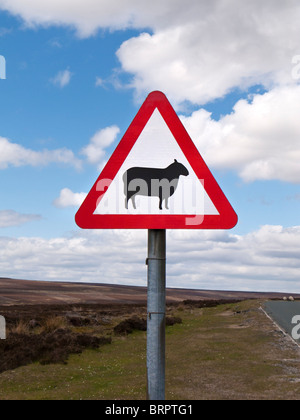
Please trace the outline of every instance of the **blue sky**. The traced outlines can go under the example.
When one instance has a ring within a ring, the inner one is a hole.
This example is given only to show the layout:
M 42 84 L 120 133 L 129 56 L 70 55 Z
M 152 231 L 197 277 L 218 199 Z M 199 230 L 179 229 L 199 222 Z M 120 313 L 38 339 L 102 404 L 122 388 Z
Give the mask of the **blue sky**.
M 146 280 L 143 264 L 146 251 L 146 232 L 82 232 L 75 226 L 74 217 L 83 196 L 90 189 L 147 95 L 154 90 L 162 90 L 170 99 L 199 150 L 239 216 L 239 224 L 230 232 L 169 232 L 169 287 L 182 287 L 300 292 L 299 274 L 300 266 L 300 123 L 299 78 L 295 64 L 300 54 L 298 17 L 300 13 L 298 2 L 291 0 L 283 3 L 266 1 L 262 10 L 259 0 L 241 6 L 239 1 L 217 0 L 213 2 L 190 0 L 184 6 L 178 0 L 153 1 L 151 5 L 146 1 L 90 0 L 85 2 L 65 0 L 55 1 L 0 0 L 0 55 L 5 56 L 7 79 L 0 81 L 0 239 L 2 246 L 0 256 L 0 276 L 45 280 L 137 284 L 144 285 Z M 99 151 L 98 161 L 89 150 L 96 145 Z M 127 267 L 128 255 L 135 255 L 132 266 Z

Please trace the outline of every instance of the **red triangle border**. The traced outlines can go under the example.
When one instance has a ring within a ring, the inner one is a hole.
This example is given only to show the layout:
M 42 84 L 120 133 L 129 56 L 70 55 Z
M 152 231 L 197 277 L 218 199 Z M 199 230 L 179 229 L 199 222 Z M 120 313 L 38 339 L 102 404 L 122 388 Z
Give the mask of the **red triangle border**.
M 77 213 L 75 219 L 78 226 L 83 229 L 232 229 L 238 223 L 238 217 L 225 195 L 216 181 L 167 98 L 162 92 L 155 91 L 150 94 L 142 106 L 106 165 L 96 182 Z M 98 182 L 104 179 L 114 179 L 148 122 L 156 108 L 158 109 L 186 158 L 189 162 L 200 182 L 204 179 L 206 191 L 220 215 L 104 215 L 94 214 L 98 204 L 105 194 L 97 191 Z

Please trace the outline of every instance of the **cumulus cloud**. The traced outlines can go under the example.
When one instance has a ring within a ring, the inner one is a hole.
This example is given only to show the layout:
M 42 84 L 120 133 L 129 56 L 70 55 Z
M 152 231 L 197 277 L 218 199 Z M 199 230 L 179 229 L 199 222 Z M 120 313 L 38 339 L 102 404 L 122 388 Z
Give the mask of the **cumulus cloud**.
M 99 167 L 103 167 L 103 160 L 106 153 L 105 149 L 114 143 L 120 130 L 117 126 L 111 126 L 100 130 L 91 138 L 90 142 L 87 146 L 82 149 L 81 154 L 85 156 L 89 163 L 99 165 Z
M 142 239 L 129 231 L 118 232 L 112 231 L 82 231 L 70 238 L 54 238 L 49 240 L 37 237 L 25 238 L 0 238 L 0 246 L 3 251 L 0 256 L 0 267 L 1 275 L 6 276 L 33 279 L 115 283 L 125 283 L 134 284 L 143 281 L 144 258 L 141 244 L 146 244 L 146 233 Z M 119 245 L 121 241 L 123 245 L 121 252 Z
M 156 89 L 164 90 L 173 102 L 178 103 L 188 100 L 196 104 L 203 104 L 225 95 L 236 87 L 245 89 L 257 84 L 262 84 L 268 88 L 279 84 L 294 83 L 291 73 L 292 69 L 291 62 L 292 58 L 299 50 L 300 29 L 296 22 L 300 9 L 300 5 L 295 1 L 282 2 L 276 1 L 252 1 L 242 5 L 238 0 L 229 1 L 212 1 L 209 7 L 203 2 L 198 2 L 198 7 L 193 3 L 195 15 L 174 24 L 171 19 L 151 33 L 146 32 L 123 43 L 117 54 L 123 69 L 132 75 L 131 85 L 141 97 L 147 92 Z M 186 3 L 182 2 L 182 8 L 189 8 Z
M 159 0 L 153 0 L 150 5 L 146 0 L 86 0 L 84 3 L 80 0 L 38 0 L 0 0 L 0 8 L 21 17 L 29 27 L 34 27 L 38 25 L 46 26 L 53 25 L 62 25 L 74 27 L 80 37 L 87 37 L 93 35 L 101 28 L 119 29 L 149 27 L 153 25 L 163 25 L 168 19 L 175 22 L 181 19 L 188 14 L 193 15 L 193 11 L 197 8 L 198 0 L 189 0 L 192 10 L 188 12 L 189 8 L 183 7 L 182 0 L 165 0 L 163 3 Z
M 72 165 L 77 169 L 81 169 L 81 161 L 77 158 L 71 150 L 65 148 L 61 149 L 51 150 L 36 151 L 26 148 L 21 145 L 12 142 L 8 139 L 0 137 L 0 171 L 11 166 L 15 167 L 28 166 L 45 166 L 54 163 L 58 163 Z
M 275 88 L 267 93 L 255 95 L 250 101 L 242 100 L 236 104 L 232 113 L 223 117 L 218 121 L 213 120 L 208 112 L 202 109 L 193 113 L 191 117 L 181 117 L 184 124 L 208 164 L 216 168 L 236 170 L 244 181 L 265 180 L 278 180 L 296 183 L 300 183 L 300 122 L 299 118 L 300 110 L 300 87 L 285 86 Z
M 0 228 L 4 228 L 11 227 L 20 226 L 29 222 L 41 220 L 41 216 L 39 215 L 26 214 L 22 214 L 12 210 L 3 210 L 1 211 L 0 212 Z
M 74 207 L 80 207 L 87 195 L 86 193 L 75 193 L 70 190 L 71 189 L 65 188 L 61 190 L 60 195 L 57 199 L 55 199 L 53 203 L 55 207 L 61 208 Z
M 243 236 L 228 232 L 200 231 L 169 231 L 167 237 L 167 286 L 178 287 L 224 290 L 278 291 L 290 293 L 300 292 L 299 274 L 300 268 L 300 227 L 283 228 L 282 226 L 263 226 L 258 230 Z M 0 258 L 0 271 L 3 276 L 34 279 L 113 283 L 119 284 L 146 285 L 147 269 L 144 263 L 147 252 L 147 231 L 112 231 L 81 231 L 68 238 L 55 238 L 50 240 L 39 238 L 0 238 L 1 253 Z
M 59 71 L 55 77 L 51 79 L 51 81 L 53 84 L 53 85 L 63 88 L 69 84 L 71 80 L 73 74 L 69 71 L 71 70 L 65 70 L 63 71 Z
M 185 2 L 181 0 L 154 0 L 150 3 L 145 0 L 87 0 L 83 2 L 79 0 L 0 0 L 0 8 L 21 17 L 28 26 L 66 25 L 75 28 L 79 36 L 85 37 L 93 35 L 101 28 L 108 28 L 112 30 L 131 28 L 144 29 L 144 33 L 128 40 L 119 48 L 118 55 L 123 70 L 132 74 L 131 86 L 144 97 L 145 92 L 160 89 L 166 92 L 172 101 L 179 103 L 188 100 L 196 104 L 202 104 L 215 98 L 223 96 L 235 87 L 246 88 L 258 83 L 268 87 L 278 84 L 295 83 L 292 77 L 291 59 L 299 53 L 300 27 L 298 23 L 300 5 L 298 0 L 288 0 L 284 2 L 277 0 L 254 0 L 241 4 L 240 0 L 225 1 L 221 0 L 204 1 L 192 0 Z

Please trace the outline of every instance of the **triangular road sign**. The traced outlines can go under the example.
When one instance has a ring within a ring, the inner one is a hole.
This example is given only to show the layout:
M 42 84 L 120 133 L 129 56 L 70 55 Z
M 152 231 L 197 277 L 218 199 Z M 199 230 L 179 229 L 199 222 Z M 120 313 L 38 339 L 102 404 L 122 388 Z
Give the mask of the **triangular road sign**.
M 219 186 L 165 95 L 160 92 L 153 92 L 147 98 L 76 215 L 76 222 L 82 229 L 232 229 L 237 223 L 238 217 Z

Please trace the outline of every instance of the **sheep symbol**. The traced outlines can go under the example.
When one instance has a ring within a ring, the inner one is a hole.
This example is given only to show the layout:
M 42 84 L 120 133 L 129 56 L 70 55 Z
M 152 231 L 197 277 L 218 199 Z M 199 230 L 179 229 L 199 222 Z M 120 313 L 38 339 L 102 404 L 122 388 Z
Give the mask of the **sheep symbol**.
M 165 208 L 169 210 L 168 201 L 171 196 L 173 196 L 178 186 L 180 176 L 188 176 L 189 172 L 186 167 L 175 159 L 173 163 L 164 169 L 136 167 L 129 169 L 125 172 L 123 176 L 125 200 L 125 206 L 127 210 L 129 201 L 131 198 L 135 210 L 136 208 L 136 204 L 135 200 L 136 196 L 157 197 L 159 198 L 159 209 L 163 210 L 163 201 L 165 201 Z

